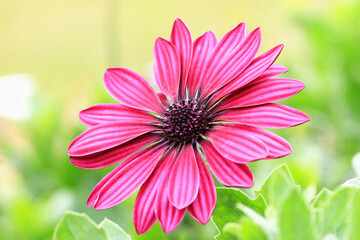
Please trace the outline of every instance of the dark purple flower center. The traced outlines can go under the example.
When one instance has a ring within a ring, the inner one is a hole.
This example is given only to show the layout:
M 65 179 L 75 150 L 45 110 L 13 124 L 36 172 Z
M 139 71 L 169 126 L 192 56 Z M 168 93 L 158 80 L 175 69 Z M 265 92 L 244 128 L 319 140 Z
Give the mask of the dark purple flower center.
M 166 110 L 162 125 L 163 129 L 163 135 L 169 142 L 182 143 L 186 143 L 193 142 L 201 138 L 201 135 L 205 133 L 208 128 L 208 113 L 206 109 L 200 104 L 196 101 L 186 100 L 182 100 L 178 103 L 175 103 L 170 106 L 168 110 Z

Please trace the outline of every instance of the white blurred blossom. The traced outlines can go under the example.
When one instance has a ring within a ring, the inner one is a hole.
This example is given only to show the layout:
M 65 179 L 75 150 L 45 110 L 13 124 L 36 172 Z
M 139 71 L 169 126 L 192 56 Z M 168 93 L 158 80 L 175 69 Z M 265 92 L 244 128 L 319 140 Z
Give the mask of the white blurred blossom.
M 31 98 L 34 94 L 35 90 L 34 79 L 32 75 L 26 74 L 12 74 L 10 75 L 0 76 L 0 117 L 4 117 L 10 119 L 20 121 L 28 118 L 31 114 Z

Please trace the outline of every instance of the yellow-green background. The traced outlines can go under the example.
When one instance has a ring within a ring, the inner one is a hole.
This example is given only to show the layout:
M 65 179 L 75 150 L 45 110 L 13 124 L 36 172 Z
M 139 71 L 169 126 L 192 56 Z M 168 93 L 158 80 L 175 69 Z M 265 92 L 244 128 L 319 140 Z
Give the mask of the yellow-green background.
M 290 129 L 274 131 L 289 140 L 294 152 L 289 156 L 280 160 L 260 161 L 251 165 L 256 177 L 255 186 L 261 185 L 262 181 L 274 167 L 284 161 L 288 163 L 296 181 L 304 187 L 318 190 L 323 186 L 332 188 L 345 180 L 355 176 L 351 161 L 360 148 L 360 2 L 355 0 L 275 1 L 218 0 L 182 1 L 169 0 L 153 1 L 86 1 L 2 0 L 0 4 L 0 76 L 19 73 L 32 74 L 37 91 L 31 99 L 31 117 L 21 121 L 15 121 L 0 116 L 0 239 L 50 239 L 55 226 L 66 210 L 85 212 L 98 222 L 106 216 L 120 225 L 136 239 L 211 239 L 217 231 L 211 222 L 204 227 L 187 216 L 175 231 L 167 235 L 163 234 L 158 223 L 144 236 L 136 236 L 132 222 L 132 209 L 134 196 L 114 208 L 102 211 L 94 211 L 86 206 L 86 199 L 92 188 L 111 168 L 96 170 L 82 170 L 70 164 L 67 155 L 67 146 L 76 135 L 85 130 L 77 116 L 79 111 L 94 104 L 114 101 L 106 92 L 102 84 L 102 76 L 107 67 L 119 66 L 131 68 L 152 81 L 153 43 L 158 36 L 169 38 L 173 22 L 178 16 L 188 24 L 194 38 L 211 29 L 219 38 L 230 29 L 240 22 L 247 22 L 249 30 L 260 26 L 262 31 L 261 53 L 282 42 L 286 46 L 276 63 L 285 65 L 291 70 L 283 76 L 303 81 L 307 86 L 301 93 L 283 102 L 306 112 L 310 117 L 310 123 Z M 0 104 L 12 104 L 7 101 Z

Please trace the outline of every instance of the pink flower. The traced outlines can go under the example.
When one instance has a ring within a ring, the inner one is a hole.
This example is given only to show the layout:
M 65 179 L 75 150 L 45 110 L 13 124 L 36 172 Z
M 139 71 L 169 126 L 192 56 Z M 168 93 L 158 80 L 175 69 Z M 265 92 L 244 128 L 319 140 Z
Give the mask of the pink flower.
M 216 178 L 226 186 L 250 188 L 253 184 L 253 175 L 246 163 L 261 159 L 273 159 L 288 155 L 291 151 L 290 145 L 282 138 L 262 128 L 284 128 L 301 124 L 309 120 L 308 116 L 293 108 L 271 102 L 288 98 L 304 88 L 304 84 L 296 80 L 274 77 L 287 71 L 285 67 L 273 64 L 284 45 L 279 45 L 256 57 L 261 39 L 259 27 L 247 35 L 246 24 L 241 23 L 231 30 L 218 42 L 213 32 L 206 32 L 193 42 L 189 30 L 181 20 L 176 19 L 169 41 L 159 37 L 155 43 L 155 64 L 154 69 L 157 85 L 161 91 L 156 93 L 142 76 L 126 68 L 111 68 L 106 71 L 104 81 L 107 91 L 122 104 L 99 104 L 81 111 L 80 118 L 90 128 L 72 141 L 68 150 L 72 164 L 85 169 L 93 169 L 105 167 L 117 163 L 122 162 L 96 185 L 88 198 L 87 205 L 97 210 L 109 208 L 118 204 L 128 197 L 140 187 L 135 203 L 133 217 L 136 230 L 139 234 L 146 233 L 158 219 L 165 232 L 170 232 L 179 224 L 187 210 L 199 222 L 203 224 L 207 223 L 214 209 L 216 201 L 216 194 L 214 183 L 205 161 Z

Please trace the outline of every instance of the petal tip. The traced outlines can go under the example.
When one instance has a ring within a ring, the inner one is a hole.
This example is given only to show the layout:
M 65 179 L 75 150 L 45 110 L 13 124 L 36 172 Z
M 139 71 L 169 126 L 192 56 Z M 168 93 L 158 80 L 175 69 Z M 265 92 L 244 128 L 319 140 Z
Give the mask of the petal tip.
M 298 81 L 297 88 L 298 92 L 299 92 L 305 88 L 306 87 L 305 83 L 304 83 L 300 81 Z
M 310 121 L 310 119 L 308 115 L 303 112 L 299 111 L 298 114 L 299 114 L 298 117 L 298 121 L 293 125 L 295 126 L 305 123 L 309 121 Z
M 113 206 L 111 206 L 103 205 L 97 201 L 94 205 L 93 207 L 95 211 L 96 209 L 97 211 L 100 210 L 108 209 L 109 208 Z
M 182 19 L 178 17 L 179 18 L 176 18 L 174 22 L 174 27 L 175 25 L 176 24 L 180 24 L 185 25 L 185 23 Z

